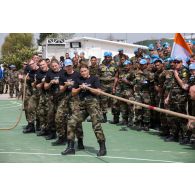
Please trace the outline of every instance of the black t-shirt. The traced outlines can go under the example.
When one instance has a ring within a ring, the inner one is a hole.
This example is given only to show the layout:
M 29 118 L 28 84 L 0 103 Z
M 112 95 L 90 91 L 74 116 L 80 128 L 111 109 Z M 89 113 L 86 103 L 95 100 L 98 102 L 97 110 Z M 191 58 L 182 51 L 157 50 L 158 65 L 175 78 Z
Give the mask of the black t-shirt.
M 37 73 L 36 78 L 36 84 L 39 84 L 45 81 L 46 75 L 48 71 L 45 71 L 45 72 L 41 70 Z M 42 89 L 44 91 L 45 91 L 43 86 Z M 46 89 L 46 91 L 47 91 L 47 90 Z
M 31 70 L 30 65 L 27 65 L 24 69 L 24 74 L 30 73 Z
M 46 75 L 45 80 L 46 83 L 50 83 L 51 80 L 59 80 L 61 75 L 65 72 L 62 70 L 58 71 L 60 72 L 55 72 L 51 70 L 49 70 Z M 50 93 L 59 93 L 59 84 L 52 84 L 49 90 Z
M 27 83 L 30 87 L 31 85 L 31 83 L 35 82 L 37 78 L 37 74 L 39 73 L 40 69 L 36 69 L 38 70 L 30 70 L 29 73 L 30 80 L 27 80 Z
M 74 85 L 77 79 L 79 78 L 80 74 L 78 72 L 74 71 L 72 74 L 68 74 L 65 72 L 60 78 L 59 84 L 64 86 L 64 82 L 72 82 L 73 84 L 73 86 L 68 86 L 66 90 L 66 93 L 70 93 L 71 92 Z
M 89 87 L 97 89 L 98 88 L 100 88 L 100 83 L 99 79 L 95 76 L 91 76 L 88 78 L 84 78 L 80 76 L 76 81 L 73 87 L 74 88 L 76 89 L 80 87 L 78 86 L 83 84 L 87 85 Z M 81 90 L 79 94 L 79 97 L 81 100 L 85 98 L 92 97 L 96 97 L 96 95 L 92 93 L 88 90 Z

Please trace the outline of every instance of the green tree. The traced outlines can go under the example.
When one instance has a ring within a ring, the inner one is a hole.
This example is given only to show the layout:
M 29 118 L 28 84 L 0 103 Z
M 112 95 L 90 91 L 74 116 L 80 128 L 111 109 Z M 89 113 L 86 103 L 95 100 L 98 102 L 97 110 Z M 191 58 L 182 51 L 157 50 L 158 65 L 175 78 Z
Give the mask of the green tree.
M 40 45 L 41 45 L 43 41 L 47 38 L 54 38 L 65 39 L 69 39 L 73 37 L 74 35 L 74 33 L 40 33 L 39 38 L 37 41 L 39 46 Z
M 19 69 L 22 63 L 22 62 L 30 58 L 31 58 L 34 53 L 33 42 L 33 34 L 29 33 L 10 33 L 6 38 L 3 44 L 1 49 L 2 51 L 2 60 L 7 64 L 15 64 Z

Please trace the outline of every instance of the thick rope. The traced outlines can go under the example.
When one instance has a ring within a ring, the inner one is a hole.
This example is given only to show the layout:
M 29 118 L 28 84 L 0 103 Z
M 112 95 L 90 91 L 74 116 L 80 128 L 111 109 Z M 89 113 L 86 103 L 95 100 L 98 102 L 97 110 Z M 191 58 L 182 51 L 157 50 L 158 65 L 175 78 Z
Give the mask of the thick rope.
M 26 93 L 26 80 L 29 74 L 28 73 L 25 77 L 24 84 L 23 93 L 23 97 L 22 101 L 21 110 L 18 118 L 14 124 L 10 127 L 2 128 L 0 128 L 0 130 L 11 130 L 15 128 L 16 126 L 17 128 L 17 126 L 21 120 L 23 112 L 24 106 L 24 101 Z
M 99 94 L 107 96 L 112 98 L 117 99 L 121 101 L 125 102 L 129 104 L 137 105 L 148 109 L 150 110 L 154 110 L 158 112 L 164 113 L 170 115 L 182 118 L 193 120 L 195 120 L 195 117 L 193 116 L 180 113 L 164 109 L 145 104 L 130 100 L 116 96 L 112 95 L 96 89 L 88 87 L 86 87 L 86 89 L 99 93 Z

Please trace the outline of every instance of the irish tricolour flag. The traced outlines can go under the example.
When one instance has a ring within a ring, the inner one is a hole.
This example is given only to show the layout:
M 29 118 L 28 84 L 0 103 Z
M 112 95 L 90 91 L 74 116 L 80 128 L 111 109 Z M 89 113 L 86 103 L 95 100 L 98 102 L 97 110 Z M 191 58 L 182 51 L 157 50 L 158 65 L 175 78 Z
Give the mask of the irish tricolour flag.
M 186 58 L 190 56 L 192 53 L 192 52 L 188 45 L 180 33 L 176 33 L 175 36 L 172 50 L 171 54 L 171 58 L 172 56 L 173 58 L 177 56 L 181 57 L 183 60 L 184 65 L 186 65 Z

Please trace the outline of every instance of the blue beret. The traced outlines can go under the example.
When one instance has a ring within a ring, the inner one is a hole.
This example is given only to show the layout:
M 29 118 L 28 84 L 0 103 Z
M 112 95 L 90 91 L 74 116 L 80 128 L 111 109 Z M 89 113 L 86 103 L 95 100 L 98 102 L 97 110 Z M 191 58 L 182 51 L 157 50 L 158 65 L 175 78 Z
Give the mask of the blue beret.
M 123 51 L 125 50 L 122 48 L 120 48 L 119 47 L 118 52 Z
M 67 66 L 72 66 L 73 65 L 72 60 L 68 59 L 67 58 L 64 62 L 64 66 L 66 67 Z
M 151 55 L 151 58 L 159 58 L 159 55 L 155 54 Z
M 15 65 L 11 65 L 8 67 L 12 68 L 16 68 L 16 66 Z
M 143 59 L 150 59 L 150 56 L 148 55 L 144 55 Z
M 138 62 L 142 65 L 148 64 L 146 63 L 148 62 L 144 59 L 142 59 Z
M 154 45 L 152 44 L 151 43 L 148 47 L 149 51 L 155 50 L 154 49 Z
M 131 61 L 127 60 L 124 62 L 124 65 L 132 64 Z
M 174 61 L 182 61 L 182 57 L 178 56 L 175 56 L 174 59 Z
M 189 66 L 189 70 L 195 70 L 195 64 L 190 64 Z
M 160 58 L 155 58 L 153 61 L 153 63 L 159 62 L 163 63 L 163 60 Z

